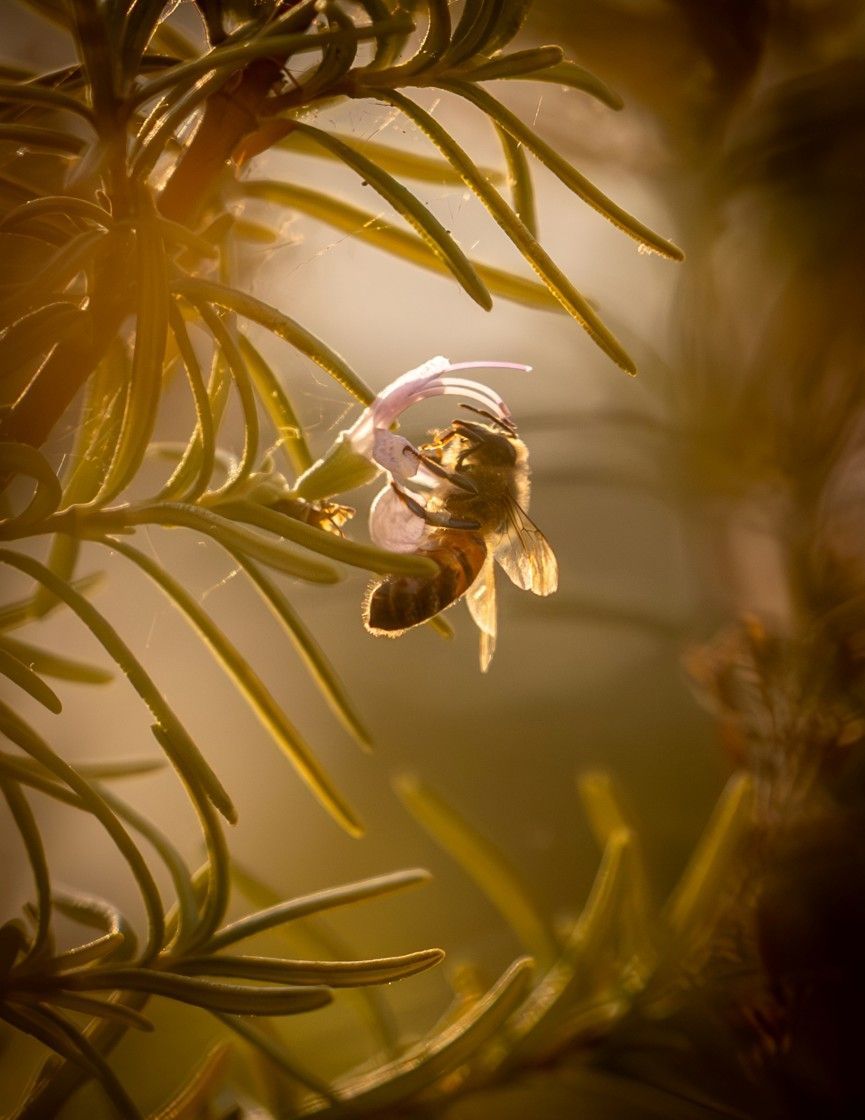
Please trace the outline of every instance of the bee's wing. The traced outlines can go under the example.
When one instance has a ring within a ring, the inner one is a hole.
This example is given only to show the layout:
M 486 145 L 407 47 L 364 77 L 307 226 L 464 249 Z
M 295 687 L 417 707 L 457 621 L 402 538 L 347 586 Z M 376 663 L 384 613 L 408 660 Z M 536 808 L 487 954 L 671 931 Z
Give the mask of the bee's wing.
M 530 590 L 536 594 L 546 596 L 556 591 L 558 584 L 558 565 L 551 547 L 545 537 L 516 501 L 511 500 L 508 504 L 508 512 L 494 550 L 494 555 L 514 584 L 524 590 Z
M 495 584 L 495 570 L 493 558 L 489 553 L 481 570 L 465 597 L 472 617 L 480 631 L 480 665 L 482 673 L 487 671 L 495 648 L 497 628 Z

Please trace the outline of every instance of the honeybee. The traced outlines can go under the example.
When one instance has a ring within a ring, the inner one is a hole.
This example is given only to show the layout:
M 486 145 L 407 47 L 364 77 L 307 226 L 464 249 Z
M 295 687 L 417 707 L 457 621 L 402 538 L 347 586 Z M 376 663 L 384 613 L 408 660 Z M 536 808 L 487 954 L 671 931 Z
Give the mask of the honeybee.
M 389 576 L 371 584 L 364 605 L 364 623 L 369 633 L 394 637 L 426 621 L 464 597 L 480 633 L 480 666 L 486 672 L 496 644 L 495 562 L 499 564 L 517 587 L 545 596 L 557 590 L 558 564 L 550 545 L 526 513 L 529 497 L 528 451 L 511 421 L 471 408 L 489 422 L 458 419 L 417 452 L 419 463 L 440 480 L 424 504 L 394 484 L 378 498 L 412 524 L 418 543 L 410 550 L 434 561 L 440 570 L 430 578 Z

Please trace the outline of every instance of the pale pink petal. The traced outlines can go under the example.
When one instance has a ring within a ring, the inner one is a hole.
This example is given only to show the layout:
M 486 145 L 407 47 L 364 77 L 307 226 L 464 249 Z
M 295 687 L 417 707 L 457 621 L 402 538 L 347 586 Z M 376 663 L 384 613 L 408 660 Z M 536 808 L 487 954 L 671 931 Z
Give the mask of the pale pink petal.
M 486 368 L 503 368 L 527 371 L 532 367 L 510 362 L 484 361 L 452 363 L 443 356 L 436 356 L 416 368 L 405 373 L 391 382 L 361 414 L 344 435 L 355 452 L 372 460 L 399 480 L 406 482 L 411 478 L 423 485 L 436 486 L 436 481 L 426 472 L 427 477 L 418 477 L 418 467 L 406 453 L 407 442 L 388 431 L 410 406 L 428 398 L 441 395 L 457 395 L 473 401 L 495 416 L 505 419 L 510 418 L 510 411 L 500 395 L 480 382 L 448 375 L 456 371 Z
M 398 377 L 379 394 L 372 406 L 375 426 L 388 427 L 411 405 L 423 399 L 448 392 L 447 385 L 463 388 L 471 398 L 492 404 L 505 416 L 509 415 L 500 396 L 478 382 L 445 376 L 461 370 L 485 368 L 503 368 L 529 371 L 531 367 L 516 363 L 489 361 L 451 363 L 440 355 Z
M 370 538 L 380 547 L 399 552 L 414 552 L 424 543 L 428 530 L 426 523 L 409 509 L 389 485 L 378 494 L 370 509 L 369 524 Z M 423 504 L 420 496 L 414 499 Z
M 436 356 L 418 367 L 405 373 L 390 383 L 377 397 L 372 406 L 375 416 L 375 426 L 388 427 L 418 398 L 416 394 L 435 381 L 445 372 L 451 368 L 450 362 L 442 356 Z
M 388 429 L 417 398 L 417 391 L 436 380 L 442 372 L 450 368 L 449 360 L 438 355 L 418 367 L 405 373 L 387 385 L 361 414 L 348 431 L 348 437 L 354 449 L 361 454 L 373 456 L 373 439 L 376 429 Z
M 448 365 L 447 369 L 442 372 L 451 372 L 470 369 L 487 368 L 501 368 L 517 370 L 524 372 L 531 372 L 533 367 L 529 365 L 504 361 L 472 361 L 468 362 L 454 363 Z
M 510 417 L 510 411 L 506 403 L 495 391 L 479 382 L 458 378 L 446 377 L 441 380 L 446 395 L 461 395 L 478 402 L 497 415 L 506 419 Z
M 402 436 L 385 430 L 377 430 L 374 435 L 371 459 L 400 483 L 435 489 L 441 484 L 440 476 L 427 469 L 419 459 L 419 455 L 413 444 Z
M 377 429 L 374 433 L 371 457 L 381 468 L 388 472 L 397 480 L 406 481 L 415 473 L 417 466 L 417 454 L 413 446 L 407 439 L 390 431 Z

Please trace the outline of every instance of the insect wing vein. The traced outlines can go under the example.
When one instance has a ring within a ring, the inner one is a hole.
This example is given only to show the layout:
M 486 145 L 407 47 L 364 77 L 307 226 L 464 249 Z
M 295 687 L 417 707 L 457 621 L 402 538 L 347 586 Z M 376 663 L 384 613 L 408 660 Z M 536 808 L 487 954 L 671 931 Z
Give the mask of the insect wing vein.
M 542 533 L 517 502 L 511 500 L 508 504 L 507 516 L 495 549 L 495 557 L 511 580 L 519 588 L 543 596 L 553 593 L 558 586 L 558 565 L 551 547 Z
M 466 598 L 470 613 L 480 632 L 480 663 L 482 672 L 486 672 L 492 658 L 495 647 L 497 626 L 495 583 L 495 570 L 493 556 L 489 554 L 477 578 L 467 593 Z

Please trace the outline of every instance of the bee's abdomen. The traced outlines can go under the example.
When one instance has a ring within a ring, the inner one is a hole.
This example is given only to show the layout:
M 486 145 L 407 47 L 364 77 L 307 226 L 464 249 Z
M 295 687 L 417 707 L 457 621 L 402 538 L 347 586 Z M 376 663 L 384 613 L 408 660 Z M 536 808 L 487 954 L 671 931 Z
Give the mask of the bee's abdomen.
M 436 547 L 419 550 L 418 554 L 434 560 L 439 568 L 438 573 L 428 578 L 405 576 L 389 576 L 371 586 L 364 607 L 364 623 L 371 633 L 396 635 L 435 616 L 462 596 L 474 581 L 486 558 L 486 548 L 483 538 L 477 533 L 449 530 Z

